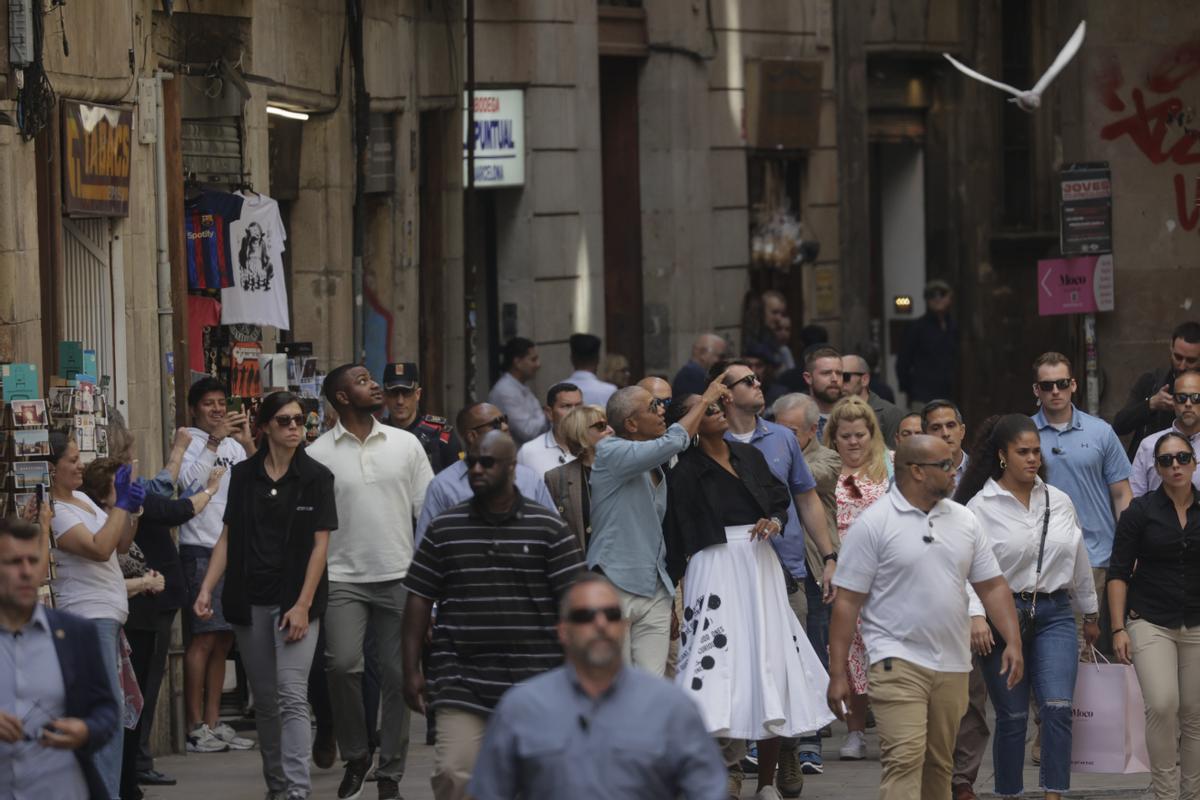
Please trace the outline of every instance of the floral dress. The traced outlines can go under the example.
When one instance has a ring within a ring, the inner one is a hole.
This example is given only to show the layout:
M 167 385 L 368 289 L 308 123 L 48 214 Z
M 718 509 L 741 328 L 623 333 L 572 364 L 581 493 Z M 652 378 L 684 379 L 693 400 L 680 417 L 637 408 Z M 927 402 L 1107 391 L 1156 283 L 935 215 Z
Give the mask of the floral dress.
M 844 542 L 847 531 L 862 512 L 883 496 L 889 488 L 889 481 L 877 482 L 863 475 L 841 475 L 838 480 L 835 494 L 837 506 L 837 525 L 839 536 Z M 848 661 L 848 672 L 852 693 L 863 695 L 867 693 L 869 664 L 864 642 L 861 635 L 861 618 L 850 647 Z

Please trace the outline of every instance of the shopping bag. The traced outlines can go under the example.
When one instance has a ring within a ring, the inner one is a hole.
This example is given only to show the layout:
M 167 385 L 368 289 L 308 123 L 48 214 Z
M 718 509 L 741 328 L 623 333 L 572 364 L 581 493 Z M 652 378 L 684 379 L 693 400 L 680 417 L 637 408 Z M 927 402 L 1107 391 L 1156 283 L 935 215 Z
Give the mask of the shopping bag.
M 1073 717 L 1071 767 L 1073 772 L 1119 774 L 1144 773 L 1150 770 L 1145 738 L 1145 705 L 1135 671 L 1130 665 L 1102 663 L 1100 655 L 1094 663 L 1080 663 L 1078 670 L 1072 712 Z

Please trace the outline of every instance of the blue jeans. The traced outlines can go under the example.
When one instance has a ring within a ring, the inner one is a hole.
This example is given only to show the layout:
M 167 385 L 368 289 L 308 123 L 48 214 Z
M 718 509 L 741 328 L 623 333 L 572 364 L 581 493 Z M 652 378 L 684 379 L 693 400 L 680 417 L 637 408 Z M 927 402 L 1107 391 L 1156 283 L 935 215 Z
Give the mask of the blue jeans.
M 111 800 L 121 800 L 120 784 L 124 738 L 122 725 L 124 704 L 124 692 L 120 680 L 120 667 L 121 663 L 120 644 L 121 623 L 111 619 L 93 619 L 98 636 L 106 673 L 118 707 L 117 721 L 118 729 L 107 743 L 95 753 L 94 763 Z
M 1069 789 L 1072 741 L 1072 703 L 1079 655 L 1073 611 L 1065 592 L 1053 598 L 1040 598 L 1037 603 L 1032 635 L 1024 644 L 1025 675 L 1011 690 L 1006 687 L 1007 677 L 1000 674 L 1003 647 L 998 647 L 983 659 L 983 672 L 996 715 L 993 749 L 996 793 L 1005 796 L 1022 795 L 1027 722 L 1031 690 L 1036 701 L 1042 728 L 1042 744 L 1039 782 L 1045 791 L 1064 792 Z M 1014 597 L 1018 614 L 1030 607 L 1030 601 Z

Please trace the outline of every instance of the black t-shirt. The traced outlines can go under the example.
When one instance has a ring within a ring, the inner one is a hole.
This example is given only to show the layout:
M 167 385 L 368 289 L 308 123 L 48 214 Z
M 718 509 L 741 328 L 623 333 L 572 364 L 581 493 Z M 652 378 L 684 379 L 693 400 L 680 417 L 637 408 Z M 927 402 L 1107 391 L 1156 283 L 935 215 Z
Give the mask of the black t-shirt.
M 293 463 L 279 481 L 274 481 L 267 475 L 264 461 L 256 472 L 252 487 L 253 523 L 247 542 L 246 554 L 247 596 L 252 605 L 280 605 L 280 600 L 288 519 L 298 500 L 300 481 Z
M 740 478 L 732 474 L 718 463 L 715 472 L 719 492 L 712 497 L 721 517 L 721 524 L 726 527 L 756 524 L 764 515 L 761 509 Z

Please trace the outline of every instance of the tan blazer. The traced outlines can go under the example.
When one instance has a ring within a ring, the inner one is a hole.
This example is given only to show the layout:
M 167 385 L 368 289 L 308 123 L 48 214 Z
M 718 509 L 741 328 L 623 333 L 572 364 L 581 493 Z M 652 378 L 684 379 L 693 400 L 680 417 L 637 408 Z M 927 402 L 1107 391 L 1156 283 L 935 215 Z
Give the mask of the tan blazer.
M 544 479 L 557 511 L 575 535 L 584 554 L 587 550 L 587 528 L 588 524 L 583 515 L 583 500 L 585 488 L 584 468 L 582 462 L 576 460 L 545 472 Z

